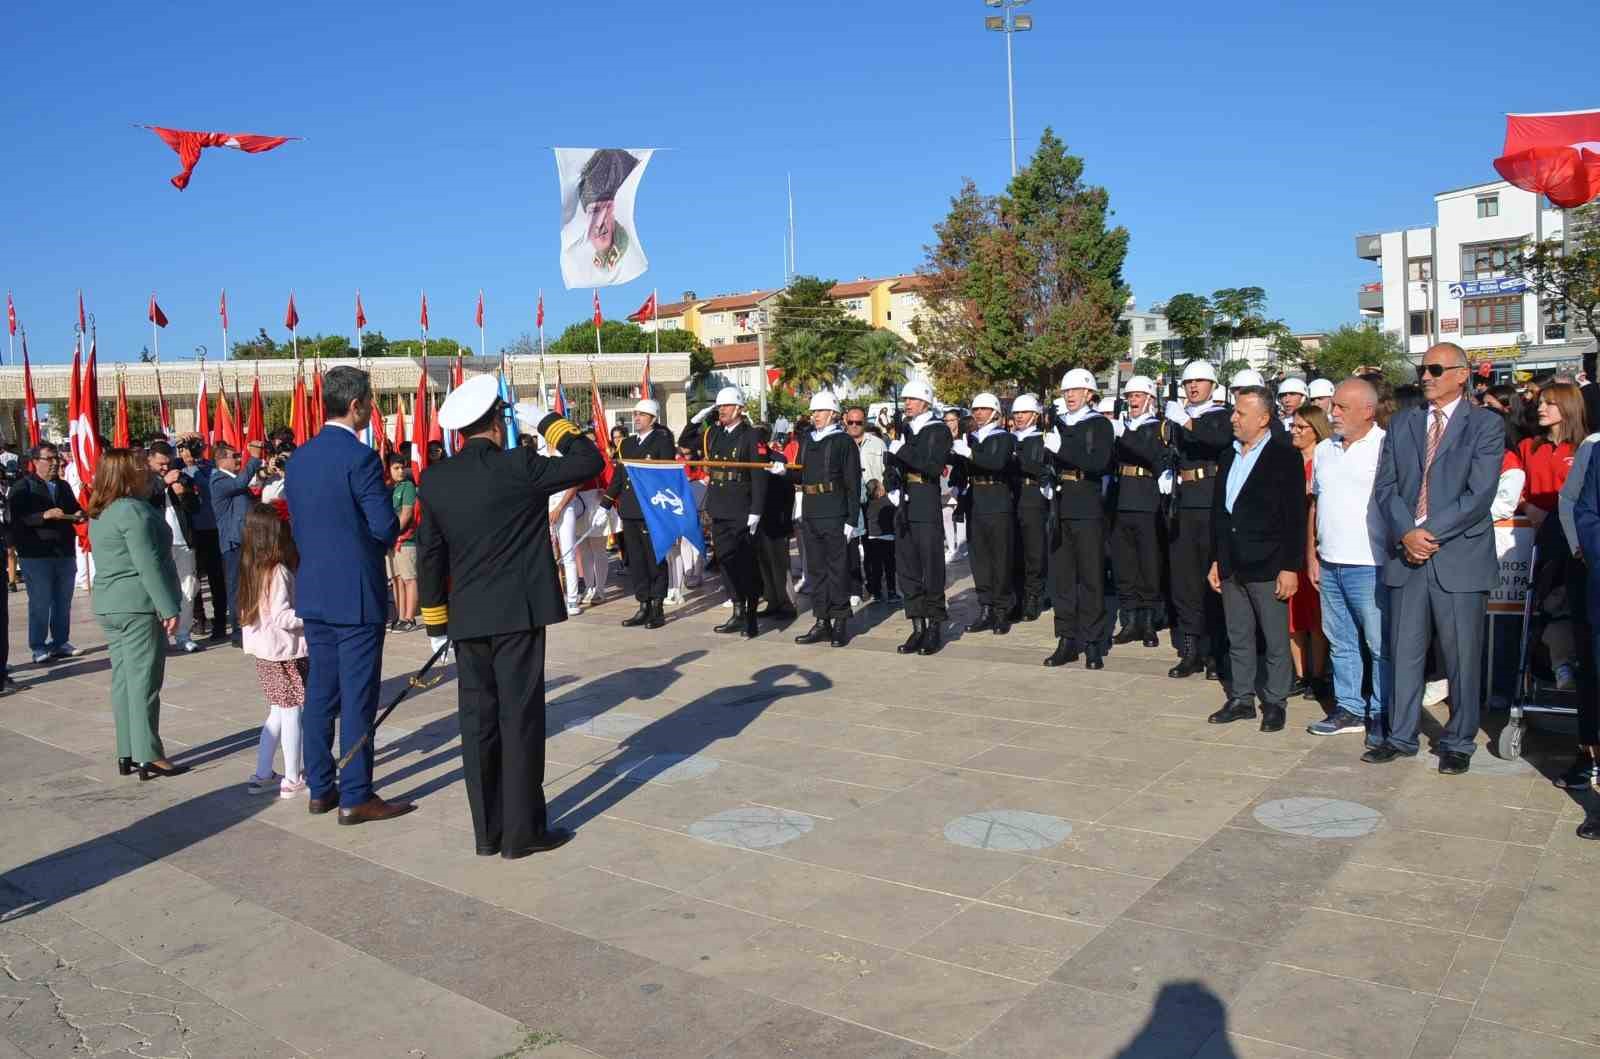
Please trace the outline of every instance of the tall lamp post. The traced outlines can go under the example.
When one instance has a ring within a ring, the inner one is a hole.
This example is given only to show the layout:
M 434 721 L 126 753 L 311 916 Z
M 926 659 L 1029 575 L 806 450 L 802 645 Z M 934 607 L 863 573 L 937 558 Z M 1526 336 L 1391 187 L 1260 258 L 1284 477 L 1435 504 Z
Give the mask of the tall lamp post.
M 1014 179 L 1017 172 L 1017 159 L 1012 50 L 1012 37 L 1015 33 L 1032 31 L 1033 25 L 1032 16 L 1016 14 L 1015 9 L 1025 5 L 1030 0 L 984 0 L 988 7 L 1002 9 L 1002 15 L 985 17 L 986 30 L 1004 33 L 1006 45 L 1008 104 L 1010 143 L 1011 175 Z

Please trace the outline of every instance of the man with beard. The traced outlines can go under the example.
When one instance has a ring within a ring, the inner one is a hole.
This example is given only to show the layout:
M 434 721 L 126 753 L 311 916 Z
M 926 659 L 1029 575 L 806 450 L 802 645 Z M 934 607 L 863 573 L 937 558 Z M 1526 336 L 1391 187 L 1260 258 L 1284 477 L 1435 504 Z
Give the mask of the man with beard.
M 727 594 L 733 605 L 733 613 L 727 621 L 713 628 L 718 633 L 738 633 L 748 639 L 760 634 L 756 614 L 762 587 L 755 560 L 755 535 L 762 518 L 769 475 L 745 469 L 709 467 L 705 508 L 712 520 L 713 545 Z M 744 417 L 745 398 L 737 387 L 726 387 L 718 392 L 714 405 L 699 413 L 679 438 L 679 446 L 705 460 L 750 463 L 757 462 L 761 446 L 756 430 Z M 714 410 L 717 421 L 713 426 L 702 426 L 705 417 Z

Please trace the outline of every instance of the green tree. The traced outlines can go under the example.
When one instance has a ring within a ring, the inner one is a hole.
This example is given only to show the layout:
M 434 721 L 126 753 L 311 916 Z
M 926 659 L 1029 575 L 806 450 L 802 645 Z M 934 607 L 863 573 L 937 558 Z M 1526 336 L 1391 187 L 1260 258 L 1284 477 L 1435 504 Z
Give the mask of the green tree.
M 256 336 L 246 341 L 235 341 L 229 353 L 229 359 L 289 359 L 294 356 L 296 346 L 293 341 L 276 342 L 264 328 L 260 328 Z M 303 360 L 320 358 L 329 359 L 354 357 L 356 352 L 348 336 L 319 334 L 300 337 L 298 344 L 299 355 Z M 420 340 L 408 340 L 391 344 L 380 331 L 365 331 L 362 340 L 363 355 L 371 357 L 420 355 Z M 431 339 L 429 345 L 430 355 L 453 355 L 458 344 L 449 339 Z
M 1264 337 L 1270 333 L 1276 323 L 1265 318 L 1266 294 L 1262 287 L 1252 286 L 1237 288 L 1223 288 L 1213 293 L 1210 303 L 1213 314 L 1211 336 L 1216 344 L 1225 345 L 1230 342 Z
M 1233 376 L 1239 372 L 1250 368 L 1250 362 L 1245 359 L 1230 359 L 1222 363 L 1218 368 L 1219 384 L 1225 390 Z
M 1280 322 L 1274 322 L 1269 333 L 1269 351 L 1271 362 L 1282 376 L 1308 374 L 1313 371 L 1314 357 L 1286 325 Z
M 1392 331 L 1383 331 L 1376 322 L 1357 324 L 1345 324 L 1326 336 L 1315 354 L 1315 365 L 1319 375 L 1338 381 L 1353 375 L 1358 367 L 1375 367 L 1393 379 L 1404 379 L 1410 364 L 1398 334 Z
M 1169 368 L 1169 364 L 1166 358 L 1161 355 L 1161 346 L 1157 343 L 1150 343 L 1146 348 L 1146 353 L 1135 359 L 1133 363 L 1132 370 L 1134 375 L 1143 375 L 1155 379 L 1167 373 Z M 1149 347 L 1156 347 L 1153 353 Z
M 1590 206 L 1569 216 L 1569 224 L 1582 225 L 1583 230 L 1573 240 L 1570 248 L 1563 246 L 1562 240 L 1549 240 L 1536 244 L 1513 258 L 1507 268 L 1508 276 L 1522 278 L 1538 293 L 1546 304 L 1558 307 L 1592 336 L 1600 339 L 1600 222 L 1600 209 Z
M 1121 275 L 1129 238 L 1125 227 L 1109 227 L 1109 193 L 1083 181 L 1084 164 L 1047 128 L 1031 161 L 1013 178 L 1005 194 L 988 199 L 969 180 L 952 200 L 949 214 L 935 229 L 937 243 L 928 249 L 924 270 L 930 281 L 924 295 L 930 312 L 918 331 L 919 350 L 940 379 L 952 376 L 949 361 L 971 360 L 973 374 L 987 383 L 1013 383 L 1047 392 L 1065 368 L 1079 366 L 1098 372 L 1118 360 L 1127 345 L 1118 320 L 1128 292 Z
M 1173 295 L 1162 308 L 1170 331 L 1178 336 L 1183 342 L 1182 360 L 1186 361 L 1207 356 L 1216 316 L 1209 300 L 1204 296 L 1186 292 Z
M 767 413 L 769 423 L 774 423 L 780 418 L 788 419 L 791 424 L 797 424 L 808 416 L 809 399 L 781 385 L 768 390 Z
M 820 332 L 808 330 L 789 330 L 773 352 L 772 366 L 780 371 L 780 378 L 784 386 L 809 394 L 821 389 L 834 387 L 843 379 L 843 363 L 835 344 L 826 340 Z
M 855 337 L 845 359 L 845 372 L 852 385 L 880 397 L 885 397 L 895 392 L 904 385 L 912 365 L 910 348 L 905 341 L 890 330 L 870 330 Z
M 604 320 L 600 332 L 601 354 L 643 354 L 656 348 L 655 336 L 634 323 L 617 320 Z M 664 353 L 690 353 L 691 376 L 697 378 L 711 371 L 713 362 L 711 353 L 692 332 L 682 329 L 663 329 L 660 334 L 660 350 Z M 557 338 L 547 344 L 546 353 L 553 356 L 589 356 L 595 354 L 595 334 L 592 321 L 587 319 L 570 324 Z M 530 341 L 530 354 L 537 355 L 537 345 Z

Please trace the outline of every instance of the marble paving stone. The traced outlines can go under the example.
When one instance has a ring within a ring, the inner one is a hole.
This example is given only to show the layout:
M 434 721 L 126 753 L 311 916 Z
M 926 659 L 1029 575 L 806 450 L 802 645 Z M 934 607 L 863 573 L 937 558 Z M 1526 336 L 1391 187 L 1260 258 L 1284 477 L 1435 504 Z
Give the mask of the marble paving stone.
M 1463 939 L 1460 935 L 1317 909 L 1306 909 L 1285 939 L 1276 947 L 1273 958 L 1282 964 L 1428 993 L 1437 993 L 1445 981 Z
M 1236 999 L 1230 1011 L 1230 1027 L 1243 1034 L 1347 1059 L 1410 1054 L 1434 1001 L 1424 994 L 1272 964 L 1256 975 Z M 1345 1013 L 1352 1004 L 1362 1015 L 1352 1020 Z
M 1256 946 L 1121 919 L 1102 931 L 1053 974 L 1053 981 L 1129 999 L 1153 1002 L 1165 984 L 1178 979 L 1193 980 L 1226 1003 L 1265 962 L 1267 950 Z
M 809 833 L 815 825 L 813 818 L 800 813 L 763 807 L 749 807 L 723 811 L 696 822 L 689 827 L 690 834 L 708 841 L 745 849 L 763 849 L 784 844 Z
M 958 915 L 968 904 L 962 899 L 905 885 L 858 877 L 820 897 L 811 905 L 793 914 L 794 922 L 892 948 L 903 948 Z
M 1251 813 L 1256 821 L 1277 831 L 1301 837 L 1317 839 L 1346 839 L 1362 837 L 1376 831 L 1382 824 L 1382 814 L 1376 810 L 1358 803 L 1335 799 L 1309 798 L 1291 798 L 1269 801 L 1257 806 Z
M 987 901 L 1084 923 L 1105 925 L 1123 913 L 1152 886 L 1150 880 L 1106 871 L 1056 863 L 1036 863 L 1028 866 L 1011 878 L 988 891 L 984 896 Z
M 993 974 L 1034 982 L 1045 979 L 1100 931 L 1100 927 L 984 903 L 970 903 L 952 918 L 929 931 L 910 950 L 914 953 Z
M 878 974 L 856 976 L 842 982 L 817 1002 L 818 1009 L 938 1048 L 955 1049 L 974 1037 L 1033 988 L 1028 984 L 908 954 L 895 956 Z
M 944 837 L 955 844 L 978 849 L 990 849 L 1017 852 L 1036 852 L 1059 844 L 1072 833 L 1072 824 L 1058 817 L 1014 809 L 991 809 L 963 815 L 949 822 L 944 829 Z
M 1489 975 L 1474 1011 L 1476 1017 L 1535 1032 L 1587 1042 L 1600 1042 L 1600 1010 L 1588 999 L 1600 985 L 1600 971 L 1557 964 L 1503 952 Z M 1561 967 L 1560 974 L 1551 975 L 1555 967 Z
M 1527 1031 L 1474 1018 L 1468 1021 L 1460 1035 L 1452 1059 L 1596 1059 L 1600 1050 L 1590 1044 Z
M 748 1031 L 714 1053 L 709 1059 L 797 1059 L 813 1056 L 835 1059 L 934 1059 L 946 1053 L 833 1017 L 782 1003 Z

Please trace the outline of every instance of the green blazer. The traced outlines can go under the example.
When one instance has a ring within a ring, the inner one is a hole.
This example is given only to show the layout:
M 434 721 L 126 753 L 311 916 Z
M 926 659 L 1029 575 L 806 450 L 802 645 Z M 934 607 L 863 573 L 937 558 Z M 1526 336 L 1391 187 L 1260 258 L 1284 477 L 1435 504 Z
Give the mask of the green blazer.
M 123 496 L 114 502 L 88 524 L 95 569 L 92 593 L 94 614 L 152 613 L 163 620 L 177 615 L 182 604 L 172 551 L 172 533 L 155 507 L 146 500 Z

